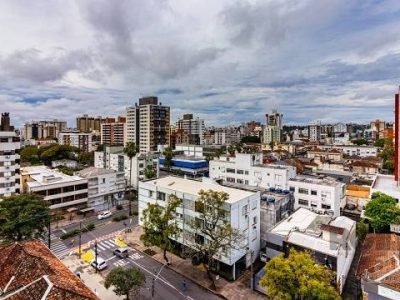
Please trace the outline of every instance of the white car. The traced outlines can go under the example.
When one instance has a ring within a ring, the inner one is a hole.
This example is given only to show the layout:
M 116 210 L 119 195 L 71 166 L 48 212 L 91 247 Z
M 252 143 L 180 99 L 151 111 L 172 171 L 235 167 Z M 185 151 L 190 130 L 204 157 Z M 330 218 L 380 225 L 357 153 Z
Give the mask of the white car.
M 99 271 L 100 271 L 104 270 L 107 266 L 107 265 L 106 261 L 102 258 L 101 257 L 97 257 L 97 262 L 96 259 L 91 262 L 90 264 L 91 266 Z
M 112 216 L 112 213 L 109 211 L 104 211 L 97 216 L 98 220 L 106 219 L 107 218 Z

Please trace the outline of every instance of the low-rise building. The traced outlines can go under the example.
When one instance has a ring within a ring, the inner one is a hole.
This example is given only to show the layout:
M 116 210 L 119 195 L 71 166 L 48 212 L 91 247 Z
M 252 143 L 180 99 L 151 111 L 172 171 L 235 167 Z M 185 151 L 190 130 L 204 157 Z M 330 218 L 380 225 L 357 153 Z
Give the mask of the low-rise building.
M 325 215 L 320 215 L 301 207 L 288 218 L 280 222 L 267 233 L 265 254 L 268 258 L 272 258 L 282 253 L 288 253 L 290 248 L 302 251 L 309 251 L 317 263 L 327 266 L 336 273 L 336 283 L 340 292 L 342 293 L 354 255 L 357 243 L 356 230 L 356 222 L 346 217 L 340 216 L 335 218 Z
M 182 151 L 185 156 L 191 156 L 199 158 L 204 158 L 203 151 L 203 146 L 201 145 L 188 145 L 178 144 L 175 146 L 175 150 L 178 151 Z
M 64 209 L 72 207 L 81 208 L 86 208 L 88 199 L 88 179 L 77 176 L 70 176 L 44 166 L 35 166 L 33 167 L 27 167 L 21 168 L 21 177 L 22 191 L 25 193 L 34 193 L 43 196 L 45 201 L 49 203 L 51 209 Z
M 265 189 L 273 187 L 273 188 L 288 189 L 288 180 L 296 176 L 296 168 L 292 166 L 287 165 L 263 164 L 263 157 L 262 153 L 251 154 L 238 153 L 234 156 L 223 155 L 210 161 L 209 174 L 210 178 L 217 180 L 221 180 L 224 182 L 240 184 L 263 188 Z
M 307 158 L 317 159 L 322 162 L 322 161 L 326 161 L 330 160 L 335 161 L 342 161 L 343 159 L 343 155 L 341 151 L 334 149 L 325 149 L 315 148 L 317 149 L 309 150 L 307 153 Z
M 329 214 L 336 217 L 340 216 L 340 208 L 345 206 L 345 184 L 328 177 L 323 178 L 307 176 L 298 176 L 295 178 L 291 178 L 288 183 L 289 185 L 289 189 L 294 195 L 294 209 L 302 208 L 306 208 L 321 214 Z
M 0 299 L 9 300 L 25 299 L 60 300 L 99 300 L 96 294 L 89 289 L 78 276 L 73 273 L 39 240 L 26 240 L 0 246 L 0 284 L 1 290 L 0 295 Z
M 183 174 L 193 176 L 203 176 L 208 175 L 209 169 L 209 165 L 208 161 L 202 158 L 193 157 L 187 156 L 175 156 L 171 162 L 172 164 L 169 170 L 165 165 L 164 167 L 165 161 L 165 157 L 160 157 L 159 161 L 160 169 L 162 170 L 175 171 L 179 170 Z
M 190 228 L 191 222 L 197 219 L 201 221 L 196 202 L 198 195 L 201 190 L 210 190 L 224 192 L 228 194 L 229 198 L 224 206 L 224 210 L 225 220 L 229 222 L 233 228 L 239 231 L 242 235 L 242 245 L 236 245 L 217 254 L 216 259 L 217 264 L 216 269 L 225 271 L 229 278 L 236 279 L 239 273 L 250 265 L 251 257 L 255 260 L 259 253 L 260 243 L 260 193 L 231 188 L 219 185 L 211 180 L 203 182 L 185 179 L 177 177 L 166 177 L 139 183 L 138 197 L 139 201 L 139 225 L 143 225 L 142 220 L 143 209 L 146 209 L 148 204 L 156 204 L 164 206 L 170 195 L 174 195 L 183 200 L 183 205 L 176 210 L 177 216 L 175 220 L 183 232 L 178 236 L 169 237 L 179 246 L 193 247 L 194 243 L 198 243 L 207 242 L 202 234 L 195 234 Z
M 125 183 L 124 172 L 118 172 L 114 170 L 91 167 L 89 167 L 77 172 L 77 175 L 88 180 L 88 207 L 92 208 L 96 211 L 107 210 L 119 204 L 124 204 L 124 199 Z
M 358 265 L 357 274 L 361 281 L 362 290 L 364 299 L 383 300 L 396 300 L 400 299 L 400 264 L 399 260 L 400 238 L 397 234 L 371 234 L 373 233 L 367 235 L 363 243 L 360 260 Z
M 154 174 L 155 172 L 155 177 L 159 177 L 159 164 L 158 160 L 159 156 L 158 154 L 138 154 L 132 158 L 132 165 L 129 158 L 124 152 L 123 154 L 123 147 L 119 146 L 105 146 L 103 151 L 96 151 L 94 155 L 94 167 L 114 170 L 120 172 L 124 172 L 126 181 L 128 186 L 130 184 L 129 180 L 132 180 L 132 186 L 135 190 L 138 185 L 138 181 L 146 179 L 145 172 L 146 167 L 153 168 Z
M 56 160 L 51 162 L 51 164 L 52 168 L 56 168 L 62 166 L 60 167 L 65 167 L 69 168 L 74 169 L 78 167 L 78 162 L 74 160 L 64 159 L 60 160 Z
M 375 156 L 379 155 L 378 148 L 374 146 L 360 145 L 362 146 L 354 145 L 320 145 L 319 148 L 324 149 L 336 149 L 340 150 L 343 154 L 350 156 L 356 155 L 362 157 Z

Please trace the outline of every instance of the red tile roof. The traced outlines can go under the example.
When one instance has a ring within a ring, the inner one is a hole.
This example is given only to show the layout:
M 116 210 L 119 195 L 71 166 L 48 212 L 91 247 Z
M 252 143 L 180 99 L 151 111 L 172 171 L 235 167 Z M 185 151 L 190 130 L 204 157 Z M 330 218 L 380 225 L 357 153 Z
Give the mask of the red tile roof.
M 400 236 L 393 234 L 368 234 L 362 246 L 362 251 L 357 271 L 358 277 L 368 278 L 371 280 L 379 280 L 380 283 L 385 284 L 395 289 L 400 291 L 400 266 L 399 262 Z M 394 272 L 393 273 L 389 275 L 390 272 Z
M 75 299 L 80 300 L 99 299 L 92 291 L 57 258 L 51 252 L 43 243 L 37 240 L 32 240 L 28 241 L 23 241 L 0 247 L 0 290 L 4 291 L 8 284 L 6 292 L 8 295 L 7 299 L 15 300 L 30 299 L 41 299 L 46 292 L 48 293 L 45 299 L 52 300 L 64 300 Z

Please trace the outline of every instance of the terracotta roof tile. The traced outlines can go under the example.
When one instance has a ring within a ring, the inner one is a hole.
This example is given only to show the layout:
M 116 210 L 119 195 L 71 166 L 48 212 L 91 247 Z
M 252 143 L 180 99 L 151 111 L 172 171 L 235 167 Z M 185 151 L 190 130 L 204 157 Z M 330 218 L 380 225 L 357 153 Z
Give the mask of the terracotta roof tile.
M 46 299 L 56 300 L 83 299 L 99 299 L 96 295 L 56 257 L 52 253 L 43 243 L 37 240 L 32 240 L 28 241 L 18 242 L 9 245 L 0 247 L 0 270 L 3 270 L 0 274 L 0 289 L 4 289 L 14 275 L 15 279 L 10 282 L 7 292 L 15 291 L 25 286 L 27 288 L 15 294 L 8 299 L 16 300 L 23 299 L 33 299 L 25 296 L 28 295 L 43 295 L 44 291 L 48 288 L 48 282 L 45 280 L 46 276 L 53 285 Z M 40 299 L 40 297 L 34 299 Z

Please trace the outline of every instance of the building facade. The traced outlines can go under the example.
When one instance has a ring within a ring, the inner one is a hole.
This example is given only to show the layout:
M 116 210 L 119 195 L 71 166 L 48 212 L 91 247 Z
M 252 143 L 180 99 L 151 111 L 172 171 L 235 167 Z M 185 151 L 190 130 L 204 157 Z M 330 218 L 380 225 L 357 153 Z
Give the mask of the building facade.
M 284 190 L 288 189 L 288 180 L 296 176 L 296 169 L 292 166 L 268 164 L 268 165 L 263 164 L 263 157 L 262 153 L 252 154 L 248 154 L 236 153 L 236 157 L 225 156 L 221 156 L 209 162 L 209 176 L 213 179 L 228 183 L 234 183 L 246 186 L 260 187 L 265 189 L 270 188 L 275 188 Z
M 363 157 L 376 156 L 379 154 L 378 149 L 378 147 L 372 146 L 363 145 L 359 146 L 355 145 L 320 145 L 319 148 L 328 150 L 332 149 L 336 149 L 349 156 L 358 156 Z
M 84 133 L 100 133 L 101 128 L 101 124 L 105 121 L 104 120 L 101 116 L 93 117 L 95 116 L 89 116 L 85 114 L 76 118 L 76 128 L 79 132 Z
M 90 133 L 82 133 L 75 131 L 68 131 L 64 132 L 60 132 L 59 136 L 58 141 L 60 145 L 66 145 L 75 147 L 81 150 L 81 151 L 88 152 L 94 151 L 94 148 L 92 142 L 92 136 L 94 136 Z
M 24 128 L 24 134 L 23 136 L 26 141 L 30 140 L 45 139 L 58 139 L 60 132 L 65 131 L 67 127 L 67 123 L 64 121 L 55 120 L 51 121 L 34 121 L 27 123 L 25 123 Z
M 278 111 L 273 111 L 272 114 L 266 114 L 266 125 L 264 129 L 263 139 L 263 143 L 267 144 L 274 143 L 279 143 L 281 140 L 281 133 L 283 126 L 283 114 L 276 112 Z
M 194 119 L 193 114 L 185 114 L 182 118 L 177 121 L 175 131 L 176 129 L 176 144 L 196 145 L 200 145 L 204 144 L 204 133 L 205 127 L 204 120 L 198 117 Z
M 0 198 L 11 196 L 14 193 L 20 193 L 20 151 L 21 145 L 20 138 L 16 134 L 13 126 L 11 126 L 9 113 L 1 113 L 0 130 Z
M 36 166 L 34 167 L 26 167 L 21 169 L 21 179 L 22 191 L 25 193 L 33 193 L 42 196 L 49 204 L 50 209 L 65 209 L 73 207 L 80 209 L 83 209 L 87 207 L 88 197 L 88 179 L 77 176 L 70 176 L 65 174 L 43 166 Z
M 101 124 L 101 144 L 106 145 L 124 145 L 126 123 L 124 121 L 126 120 L 120 120 L 124 122 L 119 122 L 105 123 Z
M 321 125 L 322 124 L 319 123 L 315 124 L 309 125 L 308 130 L 308 134 L 309 140 L 313 142 L 317 142 L 320 141 L 321 137 Z
M 94 208 L 95 211 L 108 210 L 115 206 L 124 202 L 125 181 L 124 172 L 118 172 L 114 170 L 91 167 L 88 167 L 78 172 L 77 175 L 88 180 L 88 207 Z
M 233 127 L 228 127 L 224 128 L 219 128 L 214 130 L 214 144 L 219 145 L 226 145 L 230 144 L 239 143 L 241 139 L 240 131 L 237 128 Z
M 240 272 L 250 266 L 251 257 L 255 260 L 259 253 L 260 243 L 260 211 L 259 207 L 260 197 L 260 193 L 247 191 L 225 187 L 211 182 L 202 182 L 175 177 L 166 177 L 155 180 L 140 182 L 138 194 L 139 200 L 139 225 L 143 225 L 142 217 L 144 208 L 145 210 L 148 204 L 157 204 L 164 206 L 170 195 L 174 195 L 183 200 L 183 205 L 177 208 L 176 213 L 177 217 L 175 221 L 181 230 L 181 234 L 169 237 L 178 245 L 193 248 L 194 243 L 207 243 L 207 237 L 193 231 L 190 227 L 191 221 L 198 220 L 201 222 L 201 216 L 196 205 L 196 200 L 200 190 L 209 190 L 225 192 L 230 196 L 224 206 L 224 220 L 228 221 L 232 227 L 242 233 L 242 238 L 239 245 L 220 251 L 216 256 L 216 271 L 223 270 L 226 275 L 227 273 L 229 278 L 236 279 Z
M 306 208 L 321 214 L 328 214 L 336 217 L 340 215 L 340 208 L 345 207 L 345 184 L 328 177 L 323 179 L 316 177 L 306 176 L 298 176 L 289 180 L 289 190 L 294 194 L 294 209 L 302 208 Z

